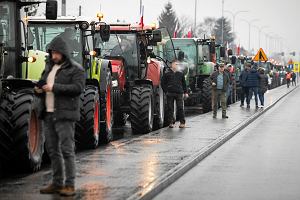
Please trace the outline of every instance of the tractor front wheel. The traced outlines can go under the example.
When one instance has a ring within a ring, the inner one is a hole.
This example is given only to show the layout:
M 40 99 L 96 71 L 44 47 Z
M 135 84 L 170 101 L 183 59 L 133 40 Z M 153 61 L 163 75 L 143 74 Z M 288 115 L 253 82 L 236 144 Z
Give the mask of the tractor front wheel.
M 132 88 L 131 95 L 131 101 L 130 105 L 131 111 L 130 116 L 132 132 L 134 134 L 145 134 L 151 132 L 153 127 L 153 111 L 154 113 L 153 106 L 153 91 L 151 86 L 147 85 L 140 85 Z
M 94 149 L 98 146 L 99 138 L 100 115 L 99 110 L 100 106 L 99 95 L 99 91 L 97 87 L 89 85 L 85 89 L 80 98 L 81 103 L 80 110 L 80 121 L 76 122 L 76 135 L 75 133 L 76 146 L 80 149 Z
M 212 107 L 211 92 L 212 89 L 210 80 L 208 79 L 210 78 L 205 78 L 203 82 L 201 96 L 201 100 L 202 104 L 203 112 L 206 113 L 210 111 L 211 111 Z

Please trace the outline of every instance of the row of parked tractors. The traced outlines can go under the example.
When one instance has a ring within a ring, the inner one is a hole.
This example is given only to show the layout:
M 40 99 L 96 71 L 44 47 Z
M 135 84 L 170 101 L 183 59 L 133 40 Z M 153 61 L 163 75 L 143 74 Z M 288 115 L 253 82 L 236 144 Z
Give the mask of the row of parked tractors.
M 185 101 L 186 106 L 201 105 L 205 113 L 211 110 L 211 87 L 209 76 L 214 70 L 216 62 L 225 60 L 235 66 L 236 80 L 243 67 L 245 60 L 232 55 L 226 55 L 225 48 L 215 44 L 215 39 L 172 39 L 167 29 L 150 26 L 123 24 L 107 24 L 101 21 L 103 15 L 98 15 L 98 20 L 93 21 L 64 17 L 57 18 L 57 1 L 46 1 L 46 18 L 27 17 L 26 7 L 37 3 L 26 1 L 5 0 L 0 2 L 0 123 L 0 172 L 4 172 L 1 168 L 14 166 L 23 171 L 39 171 L 43 158 L 44 152 L 44 137 L 42 133 L 43 126 L 37 115 L 37 104 L 40 99 L 34 94 L 34 88 L 44 69 L 47 53 L 48 44 L 56 37 L 63 37 L 70 46 L 72 57 L 83 66 L 86 72 L 86 86 L 84 91 L 81 95 L 80 121 L 76 122 L 76 132 L 75 137 L 77 149 L 86 149 L 95 148 L 101 143 L 109 143 L 113 138 L 113 127 L 124 126 L 129 119 L 133 134 L 144 134 L 165 126 L 166 99 L 161 86 L 161 79 L 170 62 L 176 58 L 186 64 L 183 69 L 189 89 L 190 97 Z M 235 101 L 238 97 L 238 80 L 232 94 Z

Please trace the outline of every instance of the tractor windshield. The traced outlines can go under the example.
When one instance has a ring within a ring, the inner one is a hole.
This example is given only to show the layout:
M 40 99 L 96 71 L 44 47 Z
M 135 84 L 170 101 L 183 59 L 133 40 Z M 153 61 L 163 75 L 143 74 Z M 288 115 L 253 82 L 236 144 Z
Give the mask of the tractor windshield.
M 210 49 L 209 45 L 205 44 L 201 45 L 198 45 L 199 57 L 199 61 L 201 61 L 205 62 L 210 61 Z
M 33 46 L 33 49 L 45 52 L 47 52 L 48 47 L 50 42 L 56 37 L 59 36 L 63 38 L 69 46 L 72 58 L 73 59 L 79 63 L 83 63 L 82 47 L 83 47 L 82 43 L 81 32 L 79 28 L 75 28 L 75 24 L 58 24 L 34 23 L 30 23 L 29 26 L 28 41 L 29 45 Z
M 16 15 L 16 7 L 15 3 L 11 2 L 3 1 L 5 2 L 0 2 L 0 43 L 8 53 L 4 58 L 4 66 L 15 66 L 16 64 L 16 57 L 15 53 L 16 49 L 16 45 L 15 40 L 16 42 L 15 34 L 16 30 L 15 29 L 17 21 L 15 17 Z M 5 76 L 10 75 L 15 75 L 13 71 L 14 71 L 13 67 L 8 68 L 6 67 L 4 72 Z M 1 63 L 3 60 L 2 58 Z M 1 65 L 3 64 L 2 62 Z
M 176 39 L 174 40 L 173 40 L 175 48 L 179 51 L 185 52 L 184 53 L 185 59 L 189 64 L 190 68 L 194 68 L 196 66 L 197 62 L 197 47 L 195 41 L 191 39 L 192 40 L 186 39 Z
M 166 28 L 160 28 L 159 30 L 161 31 L 162 37 L 162 41 L 157 44 L 157 46 L 154 46 L 154 53 L 164 59 L 165 61 L 172 62 L 176 57 L 173 43 L 169 33 Z
M 136 41 L 137 39 L 135 34 L 112 34 L 108 42 L 99 42 L 99 45 L 96 44 L 96 47 L 101 48 L 102 52 L 101 53 L 103 57 L 119 57 L 117 56 L 123 57 L 125 61 L 128 66 L 138 66 L 137 45 Z

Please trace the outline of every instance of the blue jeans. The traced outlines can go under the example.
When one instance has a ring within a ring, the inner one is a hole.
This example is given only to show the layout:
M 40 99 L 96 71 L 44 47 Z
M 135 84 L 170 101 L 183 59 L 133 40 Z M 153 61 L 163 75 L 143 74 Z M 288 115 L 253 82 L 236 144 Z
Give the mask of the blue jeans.
M 247 100 L 247 105 L 250 105 L 250 101 L 254 93 L 255 103 L 257 107 L 258 103 L 258 87 L 250 87 L 249 90 L 249 94 Z
M 258 93 L 261 105 L 264 106 L 264 92 L 263 91 L 259 91 Z

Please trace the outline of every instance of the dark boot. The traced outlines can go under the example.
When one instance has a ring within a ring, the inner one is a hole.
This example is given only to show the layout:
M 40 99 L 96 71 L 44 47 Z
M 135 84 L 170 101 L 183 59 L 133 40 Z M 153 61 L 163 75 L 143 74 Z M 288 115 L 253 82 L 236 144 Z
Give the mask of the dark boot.
M 63 188 L 63 186 L 57 186 L 53 184 L 48 185 L 47 187 L 40 189 L 40 193 L 43 194 L 51 194 L 60 193 L 60 192 Z

